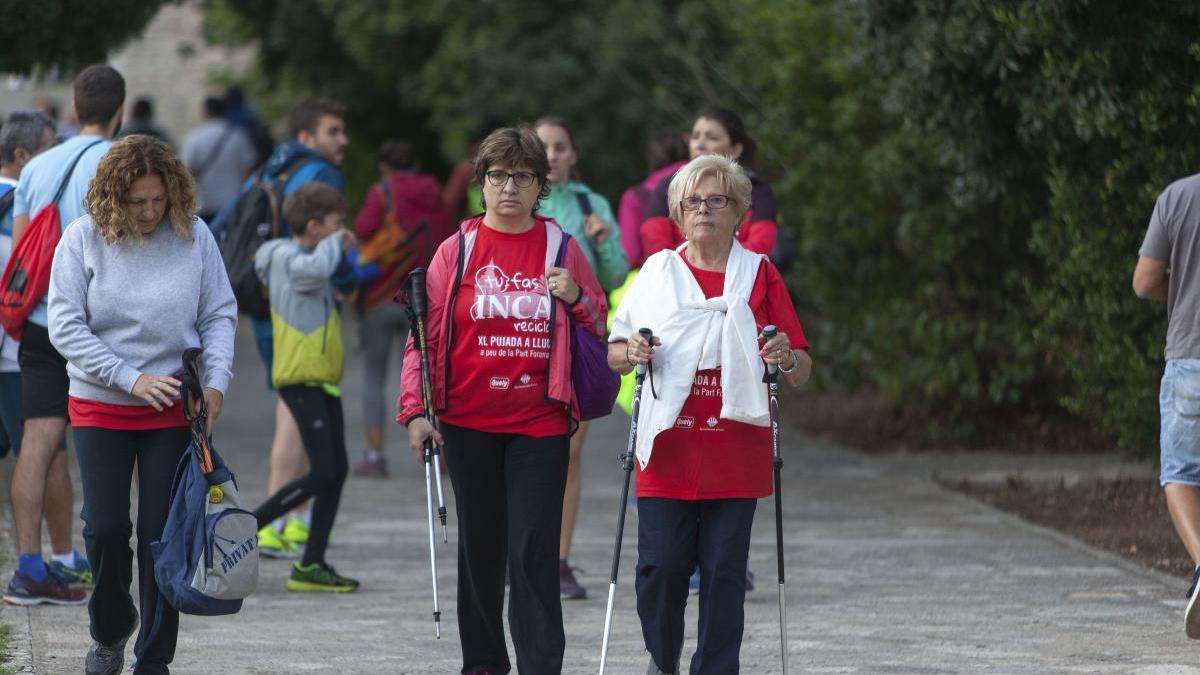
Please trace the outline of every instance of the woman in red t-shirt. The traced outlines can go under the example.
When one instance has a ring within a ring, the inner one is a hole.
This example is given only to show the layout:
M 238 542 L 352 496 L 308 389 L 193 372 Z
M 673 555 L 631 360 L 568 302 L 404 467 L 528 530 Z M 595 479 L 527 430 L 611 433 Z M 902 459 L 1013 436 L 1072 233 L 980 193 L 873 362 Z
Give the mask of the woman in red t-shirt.
M 752 184 L 752 206 L 743 213 L 743 220 L 735 235 L 740 244 L 751 251 L 770 255 L 774 252 L 779 232 L 775 198 L 769 184 L 749 168 L 754 162 L 757 146 L 738 115 L 729 109 L 709 104 L 697 113 L 688 140 L 688 151 L 692 159 L 705 154 L 716 153 L 739 162 Z M 685 240 L 677 224 L 670 218 L 667 191 L 671 176 L 667 175 L 654 187 L 646 202 L 639 230 L 643 255 L 647 257 L 658 251 L 678 246 Z
M 569 318 L 601 338 L 608 312 L 602 291 L 579 246 L 570 239 L 562 268 L 554 264 L 564 233 L 554 221 L 534 214 L 539 198 L 547 195 L 549 166 L 543 145 L 531 128 L 501 128 L 483 140 L 475 161 L 475 176 L 483 191 L 485 215 L 462 222 L 460 232 L 440 245 L 426 277 L 428 301 L 427 335 L 434 401 L 440 421 L 440 434 L 423 415 L 417 360 L 411 341 L 406 356 L 399 422 L 407 424 L 411 449 L 420 460 L 424 441 L 431 438 L 445 450 L 459 525 L 458 622 L 462 641 L 463 673 L 500 673 L 511 671 L 503 630 L 504 578 L 511 578 L 509 625 L 522 672 L 561 673 L 565 642 L 559 593 L 558 554 L 563 499 L 569 459 L 568 438 L 579 417 L 570 383 Z
M 609 365 L 625 374 L 641 363 L 651 363 L 653 384 L 643 389 L 636 450 L 638 463 L 639 558 L 635 586 L 644 639 L 654 661 L 649 672 L 678 673 L 689 574 L 699 567 L 700 633 L 691 672 L 738 673 L 748 552 L 756 500 L 772 493 L 772 445 L 761 363 L 776 365 L 789 385 L 800 386 L 812 371 L 806 340 L 781 275 L 765 256 L 749 251 L 736 240 L 738 225 L 751 205 L 752 183 L 735 161 L 712 153 L 694 159 L 673 177 L 668 192 L 671 219 L 680 224 L 686 244 L 682 251 L 664 250 L 649 257 L 616 311 L 609 345 Z M 778 335 L 760 345 L 762 328 L 774 324 Z M 656 333 L 653 346 L 636 334 L 644 326 Z

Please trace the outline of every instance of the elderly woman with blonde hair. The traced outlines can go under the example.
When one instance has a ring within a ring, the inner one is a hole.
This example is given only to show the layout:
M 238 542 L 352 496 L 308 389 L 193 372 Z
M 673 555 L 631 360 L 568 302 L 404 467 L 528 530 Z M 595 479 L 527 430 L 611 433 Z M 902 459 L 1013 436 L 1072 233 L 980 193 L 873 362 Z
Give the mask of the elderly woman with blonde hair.
M 162 536 L 176 468 L 191 439 L 179 397 L 181 355 L 189 347 L 204 350 L 203 384 L 210 425 L 217 419 L 231 374 L 237 306 L 216 244 L 205 223 L 196 217 L 196 188 L 190 173 L 166 143 L 145 135 L 133 135 L 116 142 L 100 161 L 85 198 L 86 214 L 68 225 L 54 256 L 48 302 L 50 341 L 68 362 L 70 418 L 83 488 L 84 540 L 95 583 L 89 606 L 92 646 L 86 657 L 86 673 L 120 673 L 126 643 L 137 628 L 139 613 L 129 593 L 132 574 L 130 487 L 137 465 L 137 539 L 141 627 L 135 647 L 135 673 L 167 673 L 175 651 L 179 614 L 160 597 L 149 544 Z
M 744 620 L 745 575 L 756 500 L 772 493 L 772 448 L 766 386 L 761 382 L 765 363 L 777 366 L 788 384 L 800 386 L 812 371 L 808 346 L 782 277 L 766 256 L 748 251 L 736 240 L 737 228 L 751 205 L 751 182 L 736 161 L 712 153 L 693 159 L 674 176 L 668 190 L 670 218 L 681 228 L 684 240 L 676 249 L 661 251 L 649 257 L 616 310 L 609 348 L 609 366 L 625 374 L 640 364 L 650 364 L 652 383 L 642 394 L 636 449 L 639 528 L 636 591 L 644 641 L 651 656 L 649 673 L 678 673 L 689 577 L 696 566 L 700 571 L 698 642 L 690 673 L 737 673 Z M 769 324 L 779 327 L 776 336 L 762 343 L 762 329 Z M 643 326 L 654 330 L 653 345 L 637 334 Z

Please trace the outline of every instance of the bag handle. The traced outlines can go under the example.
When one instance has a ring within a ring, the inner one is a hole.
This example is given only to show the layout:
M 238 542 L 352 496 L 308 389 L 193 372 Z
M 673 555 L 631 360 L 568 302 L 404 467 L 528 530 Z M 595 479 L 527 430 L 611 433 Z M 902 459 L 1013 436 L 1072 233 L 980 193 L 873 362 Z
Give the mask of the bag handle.
M 58 187 L 52 202 L 56 204 L 60 201 L 78 163 L 84 154 L 94 146 L 104 141 L 104 139 L 100 139 L 89 144 L 78 153 L 72 161 L 69 166 Z
M 198 348 L 189 348 L 182 353 L 183 369 L 180 378 L 182 382 L 182 402 L 199 460 L 201 471 L 206 475 L 212 472 L 214 468 L 209 437 L 207 433 L 208 412 L 200 376 L 199 360 L 203 352 Z

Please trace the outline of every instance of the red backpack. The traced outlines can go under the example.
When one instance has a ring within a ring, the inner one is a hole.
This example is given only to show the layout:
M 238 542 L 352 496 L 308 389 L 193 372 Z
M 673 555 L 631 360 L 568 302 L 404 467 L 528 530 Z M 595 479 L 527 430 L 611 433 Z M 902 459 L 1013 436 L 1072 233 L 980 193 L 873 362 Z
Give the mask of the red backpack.
M 47 293 L 55 250 L 62 233 L 58 203 L 62 196 L 78 162 L 87 151 L 102 141 L 98 140 L 84 148 L 71 162 L 51 202 L 41 209 L 27 225 L 18 241 L 14 243 L 12 252 L 0 283 L 0 320 L 6 333 L 14 339 L 20 340 L 28 317 Z

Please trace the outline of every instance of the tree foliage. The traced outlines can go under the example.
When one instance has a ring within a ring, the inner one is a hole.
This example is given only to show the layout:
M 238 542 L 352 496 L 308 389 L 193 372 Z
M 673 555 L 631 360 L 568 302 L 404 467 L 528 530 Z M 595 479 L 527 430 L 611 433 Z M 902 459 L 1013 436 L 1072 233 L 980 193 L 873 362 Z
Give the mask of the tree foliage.
M 1125 3 L 1114 0 L 1027 0 L 1018 3 L 977 0 L 674 0 L 662 3 L 615 0 L 408 3 L 398 0 L 345 3 L 332 0 L 209 1 L 211 35 L 230 42 L 259 41 L 262 84 L 288 96 L 318 92 L 338 97 L 350 106 L 351 182 L 363 185 L 374 172 L 368 155 L 382 138 L 400 135 L 416 141 L 427 165 L 438 171 L 460 158 L 471 132 L 488 112 L 527 122 L 547 113 L 565 116 L 573 126 L 585 179 L 613 198 L 643 175 L 642 146 L 649 132 L 664 127 L 685 129 L 698 105 L 716 101 L 739 111 L 762 148 L 758 169 L 772 179 L 783 223 L 798 235 L 802 254 L 791 277 L 824 380 L 876 388 L 897 405 L 930 412 L 940 435 L 965 439 L 979 432 L 979 418 L 1001 415 L 1031 423 L 1071 413 L 1138 451 L 1154 448 L 1155 388 L 1164 333 L 1163 307 L 1135 300 L 1129 288 L 1130 273 L 1154 197 L 1172 179 L 1193 172 L 1200 138 L 1200 41 L 1194 29 L 1200 11 L 1188 3 Z
M 109 52 L 140 34 L 166 0 L 106 0 L 102 2 L 71 2 L 67 0 L 39 0 L 32 2 L 17 0 L 1 0 L 0 9 L 0 72 L 25 72 L 41 67 L 53 65 L 71 68 L 104 61 Z

